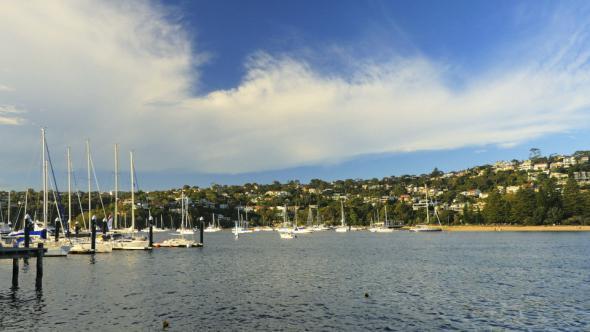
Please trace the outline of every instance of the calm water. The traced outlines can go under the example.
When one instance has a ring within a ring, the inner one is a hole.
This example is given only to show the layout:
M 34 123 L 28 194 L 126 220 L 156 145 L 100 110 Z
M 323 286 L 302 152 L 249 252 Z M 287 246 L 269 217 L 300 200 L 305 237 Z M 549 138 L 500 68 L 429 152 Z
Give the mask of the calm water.
M 44 289 L 38 294 L 34 289 L 35 263 L 20 273 L 20 290 L 10 291 L 11 261 L 0 261 L 0 327 L 6 330 L 161 330 L 163 320 L 170 321 L 170 330 L 326 330 L 349 331 L 368 330 L 590 330 L 590 233 L 461 233 L 417 234 L 402 232 L 391 234 L 375 234 L 360 232 L 345 234 L 329 232 L 304 235 L 292 241 L 280 240 L 277 233 L 246 234 L 236 242 L 230 233 L 206 234 L 204 249 L 159 249 L 152 252 L 118 252 L 91 257 L 45 258 Z

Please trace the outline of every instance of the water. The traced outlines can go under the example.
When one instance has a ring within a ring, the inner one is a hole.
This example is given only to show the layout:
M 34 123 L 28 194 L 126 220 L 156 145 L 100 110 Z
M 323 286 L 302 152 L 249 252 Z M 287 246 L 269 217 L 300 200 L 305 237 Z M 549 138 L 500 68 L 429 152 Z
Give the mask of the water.
M 34 291 L 35 263 L 20 273 L 20 290 L 10 291 L 11 260 L 0 261 L 0 327 L 5 330 L 161 330 L 163 320 L 170 321 L 170 331 L 205 330 L 225 331 L 284 330 L 325 330 L 348 331 L 371 330 L 590 330 L 590 233 L 444 233 L 418 234 L 403 232 L 384 234 L 356 232 L 346 234 L 327 232 L 300 236 L 294 240 L 280 240 L 277 233 L 245 234 L 237 242 L 229 232 L 205 234 L 205 249 L 159 249 L 152 252 L 119 252 L 95 256 L 71 256 L 67 258 L 45 258 L 44 289 L 38 293 Z

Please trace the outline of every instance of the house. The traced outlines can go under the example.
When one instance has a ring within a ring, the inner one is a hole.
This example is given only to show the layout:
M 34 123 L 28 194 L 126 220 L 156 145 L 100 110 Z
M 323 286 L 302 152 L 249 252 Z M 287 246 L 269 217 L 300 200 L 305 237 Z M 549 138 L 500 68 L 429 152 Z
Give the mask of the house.
M 559 161 L 555 161 L 557 162 L 552 162 L 550 165 L 550 169 L 552 169 L 563 168 L 564 166 L 563 162 Z
M 460 194 L 464 196 L 473 197 L 479 197 L 481 195 L 481 191 L 478 189 L 469 189 L 471 190 L 461 192 Z
M 412 197 L 409 195 L 407 194 L 403 194 L 399 196 L 399 200 L 403 202 L 410 202 L 412 201 Z
M 577 164 L 576 158 L 572 156 L 566 156 L 565 158 L 564 156 L 562 163 L 563 161 L 564 167 L 568 168 Z
M 583 171 L 581 172 L 573 172 L 574 178 L 579 184 L 590 184 L 590 172 L 587 172 Z
M 533 170 L 538 171 L 543 171 L 548 169 L 548 164 L 546 163 L 535 163 L 533 166 Z
M 528 171 L 533 169 L 532 161 L 530 160 L 525 160 L 519 165 L 518 169 L 522 171 Z
M 505 189 L 505 193 L 508 194 L 514 194 L 516 193 L 521 189 L 520 186 L 507 186 Z

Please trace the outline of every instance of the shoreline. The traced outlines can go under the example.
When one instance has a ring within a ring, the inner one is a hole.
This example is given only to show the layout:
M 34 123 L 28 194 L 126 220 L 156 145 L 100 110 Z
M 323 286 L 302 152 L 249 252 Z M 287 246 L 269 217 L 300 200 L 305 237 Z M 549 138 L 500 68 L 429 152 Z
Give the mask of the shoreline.
M 545 225 L 537 226 L 529 226 L 507 225 L 459 225 L 455 226 L 442 226 L 443 231 L 456 232 L 590 232 L 590 225 L 565 225 L 543 226 Z

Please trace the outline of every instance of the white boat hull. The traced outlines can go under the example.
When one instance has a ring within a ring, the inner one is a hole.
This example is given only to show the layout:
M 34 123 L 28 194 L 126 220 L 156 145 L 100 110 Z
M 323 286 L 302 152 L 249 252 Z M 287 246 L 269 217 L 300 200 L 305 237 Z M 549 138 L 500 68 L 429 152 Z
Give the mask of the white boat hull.
M 292 239 L 296 236 L 293 233 L 289 232 L 279 232 L 280 238 L 283 239 Z
M 148 250 L 152 249 L 149 245 L 149 241 L 145 240 L 135 239 L 131 239 L 133 240 L 124 240 L 114 241 L 112 249 L 115 250 Z

